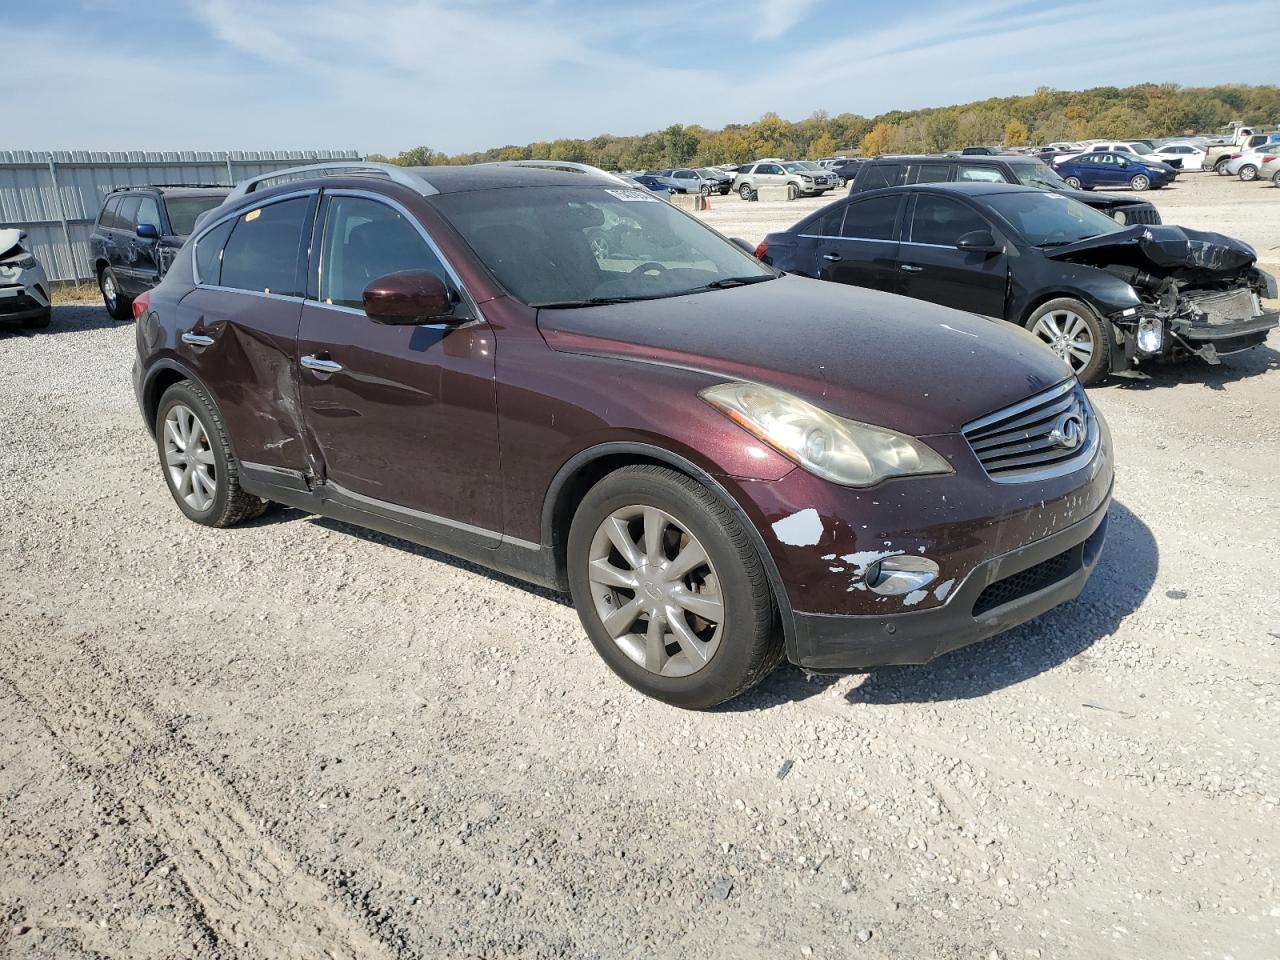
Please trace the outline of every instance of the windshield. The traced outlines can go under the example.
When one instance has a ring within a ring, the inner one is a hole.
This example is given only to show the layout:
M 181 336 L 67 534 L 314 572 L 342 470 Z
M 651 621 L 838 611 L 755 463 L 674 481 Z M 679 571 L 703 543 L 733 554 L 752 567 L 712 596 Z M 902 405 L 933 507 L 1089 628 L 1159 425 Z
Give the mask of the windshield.
M 172 230 L 174 236 L 189 236 L 193 231 L 196 218 L 202 213 L 220 205 L 226 197 L 220 195 L 201 196 L 166 197 L 165 202 Z
M 1012 169 L 1019 183 L 1038 188 L 1058 191 L 1071 189 L 1064 179 L 1045 164 L 1037 162 L 1033 163 L 1010 164 Z
M 433 201 L 509 293 L 531 306 L 587 306 L 601 302 L 658 298 L 771 279 L 777 275 L 741 248 L 649 192 L 622 187 L 586 186 L 582 187 L 529 187 L 471 191 L 434 197 Z
M 723 171 L 715 170 L 708 168 L 697 168 L 698 173 L 705 178 L 712 179 L 720 178 L 725 175 Z
M 1080 202 L 1061 195 L 1047 192 L 1015 192 L 989 195 L 985 198 L 990 209 L 1029 244 L 1040 247 L 1058 246 L 1101 235 L 1118 232 L 1124 229 L 1109 217 Z

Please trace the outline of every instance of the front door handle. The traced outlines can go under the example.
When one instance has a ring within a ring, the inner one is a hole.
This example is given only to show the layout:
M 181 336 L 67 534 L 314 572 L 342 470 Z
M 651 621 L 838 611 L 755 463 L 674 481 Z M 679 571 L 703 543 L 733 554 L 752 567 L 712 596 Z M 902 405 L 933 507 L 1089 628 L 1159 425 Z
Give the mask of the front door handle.
M 910 264 L 901 264 L 900 269 L 905 272 L 917 273 L 922 272 L 924 268 L 922 267 Z
M 840 255 L 836 253 L 827 253 L 822 256 L 822 260 L 823 259 L 830 262 L 837 262 L 842 259 Z
M 306 355 L 301 358 L 301 365 L 305 368 L 324 373 L 335 373 L 339 372 L 343 369 L 342 365 L 334 361 L 320 358 L 314 355 Z
M 196 346 L 211 346 L 214 342 L 214 338 L 207 336 L 188 332 L 181 335 L 181 339 L 184 343 Z

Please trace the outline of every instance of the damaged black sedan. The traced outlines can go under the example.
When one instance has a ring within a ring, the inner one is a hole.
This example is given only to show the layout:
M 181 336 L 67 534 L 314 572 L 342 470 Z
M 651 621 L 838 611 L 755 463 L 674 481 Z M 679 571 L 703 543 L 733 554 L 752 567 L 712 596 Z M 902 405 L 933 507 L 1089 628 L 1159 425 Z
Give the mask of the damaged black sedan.
M 1262 344 L 1280 316 L 1260 301 L 1277 296 L 1274 278 L 1256 268 L 1256 254 L 1248 245 L 1225 236 L 1166 225 L 1122 226 L 1102 213 L 1063 195 L 1010 184 L 956 182 L 898 187 L 861 193 L 829 205 L 787 231 L 768 235 L 756 251 L 761 259 L 788 272 L 888 291 L 1016 323 L 1032 331 L 1069 364 L 1085 385 L 1150 359 L 1177 359 L 1196 354 L 1208 362 Z

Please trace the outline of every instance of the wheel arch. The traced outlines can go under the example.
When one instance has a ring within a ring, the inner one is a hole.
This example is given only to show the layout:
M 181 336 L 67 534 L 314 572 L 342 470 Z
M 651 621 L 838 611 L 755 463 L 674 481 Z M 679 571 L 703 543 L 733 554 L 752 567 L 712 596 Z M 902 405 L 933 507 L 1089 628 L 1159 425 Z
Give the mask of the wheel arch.
M 553 478 L 545 497 L 542 515 L 542 544 L 550 553 L 557 585 L 563 590 L 568 590 L 566 554 L 569 528 L 577 506 L 588 491 L 605 476 L 622 467 L 641 464 L 664 466 L 686 475 L 704 486 L 733 512 L 746 531 L 764 566 L 771 591 L 780 615 L 788 657 L 794 661 L 796 633 L 788 594 L 777 567 L 756 525 L 732 493 L 713 475 L 684 456 L 652 444 L 630 441 L 616 441 L 599 444 L 581 451 L 566 462 Z
M 190 380 L 198 384 L 216 408 L 219 417 L 225 424 L 226 420 L 215 394 L 191 369 L 177 360 L 170 358 L 164 358 L 153 364 L 148 370 L 143 380 L 139 401 L 148 430 L 155 436 L 155 421 L 161 399 L 165 391 L 174 384 L 186 380 Z M 227 440 L 235 451 L 235 439 L 228 434 Z

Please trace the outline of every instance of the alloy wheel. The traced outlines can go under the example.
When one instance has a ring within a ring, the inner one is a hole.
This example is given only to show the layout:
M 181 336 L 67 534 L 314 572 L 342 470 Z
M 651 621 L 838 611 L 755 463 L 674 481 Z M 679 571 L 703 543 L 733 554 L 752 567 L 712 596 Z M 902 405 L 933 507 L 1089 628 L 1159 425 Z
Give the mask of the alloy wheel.
M 217 481 L 214 456 L 205 427 L 193 411 L 184 404 L 176 404 L 167 413 L 164 424 L 164 460 L 174 491 L 195 511 L 205 511 L 211 507 L 217 492 Z
M 1081 181 L 1075 177 L 1068 177 L 1065 182 L 1073 189 L 1080 189 L 1081 185 Z
M 1095 346 L 1092 330 L 1083 317 L 1072 311 L 1063 309 L 1050 311 L 1038 319 L 1031 331 L 1071 366 L 1072 370 L 1078 374 L 1088 365 L 1093 356 Z
M 631 505 L 614 511 L 599 525 L 590 545 L 588 578 L 596 613 L 615 644 L 630 659 L 650 673 L 668 677 L 686 677 L 703 668 L 716 653 L 723 632 L 725 611 L 718 578 L 706 550 L 687 528 L 667 512 L 651 506 Z
M 1241 181 L 1250 182 L 1257 178 L 1258 172 L 1258 168 L 1252 164 L 1242 166 L 1239 171 L 1239 177 Z
M 117 305 L 117 293 L 113 277 L 109 271 L 103 274 L 101 282 L 101 287 L 105 303 L 109 312 L 115 313 Z

